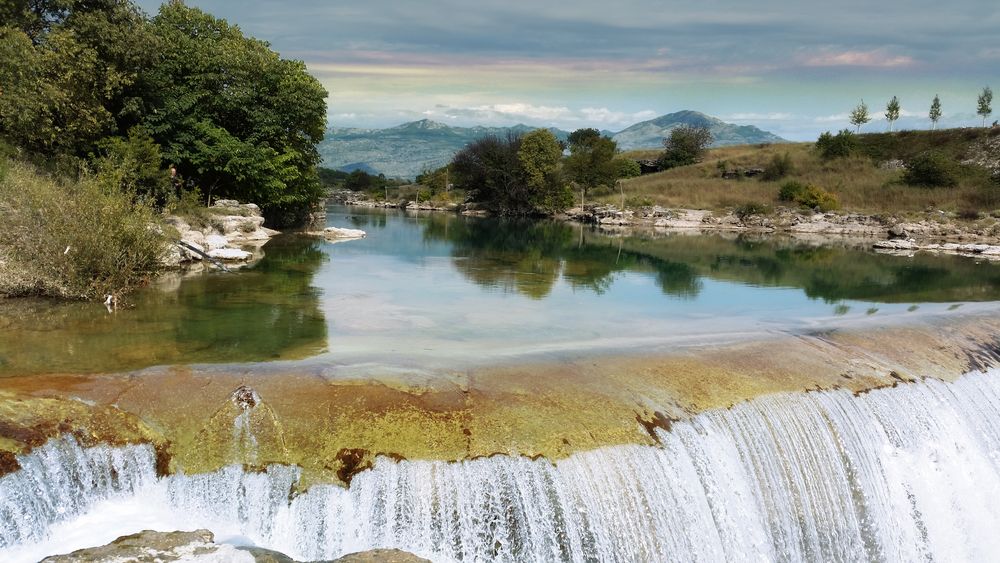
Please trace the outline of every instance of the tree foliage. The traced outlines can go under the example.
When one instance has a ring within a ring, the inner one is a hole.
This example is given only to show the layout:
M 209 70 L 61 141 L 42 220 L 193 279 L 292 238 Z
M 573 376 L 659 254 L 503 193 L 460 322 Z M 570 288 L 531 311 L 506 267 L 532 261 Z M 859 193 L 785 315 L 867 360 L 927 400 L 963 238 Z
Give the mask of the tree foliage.
M 844 129 L 834 135 L 829 132 L 825 132 L 816 140 L 815 147 L 822 157 L 826 159 L 849 157 L 858 147 L 858 141 L 856 135 L 847 129 Z
M 570 203 L 570 195 L 561 178 L 560 161 L 562 147 L 550 131 L 536 130 L 523 136 L 511 133 L 504 137 L 488 135 L 468 145 L 455 156 L 451 165 L 455 185 L 466 190 L 471 201 L 482 204 L 493 213 L 504 216 L 513 216 L 558 211 Z
M 585 199 L 587 191 L 599 186 L 612 187 L 619 176 L 619 167 L 614 161 L 617 151 L 617 143 L 611 139 L 603 136 L 595 129 L 579 129 L 570 134 L 568 138 L 570 154 L 567 158 L 565 166 L 568 178 L 578 186 Z
M 894 123 L 899 119 L 901 107 L 897 97 L 893 96 L 887 104 L 886 109 L 885 116 L 888 123 L 888 128 L 891 133 Z
M 205 193 L 259 203 L 275 224 L 289 221 L 321 195 L 315 169 L 320 159 L 315 147 L 325 131 L 325 91 L 299 61 L 283 60 L 263 42 L 245 37 L 238 28 L 177 0 L 162 5 L 159 15 L 150 21 L 131 0 L 2 0 L 0 8 L 0 138 L 43 159 L 69 158 L 91 159 L 91 166 L 108 165 L 109 149 L 139 148 L 129 131 L 139 125 L 158 146 L 165 162 L 175 163 L 181 175 L 201 186 Z M 127 145 L 116 145 L 112 138 L 119 139 Z
M 930 107 L 928 116 L 932 123 L 932 129 L 936 129 L 937 122 L 939 121 L 942 116 L 942 109 L 940 99 L 938 95 L 935 96 Z
M 862 99 L 860 104 L 853 109 L 849 118 L 852 125 L 856 126 L 856 132 L 860 132 L 861 126 L 871 121 L 871 116 L 868 107 Z
M 910 185 L 930 187 L 951 187 L 958 184 L 958 167 L 957 163 L 941 152 L 936 150 L 929 150 L 914 157 L 907 162 L 907 168 L 903 181 Z
M 987 117 L 992 114 L 992 109 L 991 105 L 993 96 L 991 88 L 987 85 L 982 91 L 977 100 L 977 114 L 982 116 L 984 128 L 985 126 Z
M 671 130 L 670 136 L 663 141 L 665 150 L 658 159 L 658 165 L 661 170 L 693 164 L 700 162 L 712 140 L 712 136 L 708 128 L 688 125 L 681 125 Z

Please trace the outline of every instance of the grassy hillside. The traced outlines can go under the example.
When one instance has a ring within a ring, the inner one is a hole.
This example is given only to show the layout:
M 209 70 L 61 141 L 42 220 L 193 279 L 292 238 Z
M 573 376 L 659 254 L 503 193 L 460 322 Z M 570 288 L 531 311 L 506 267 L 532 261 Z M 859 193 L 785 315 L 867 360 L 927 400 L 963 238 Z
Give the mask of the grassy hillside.
M 940 131 L 911 131 L 889 134 L 867 134 L 858 136 L 858 148 L 851 157 L 824 160 L 810 143 L 732 146 L 710 150 L 701 163 L 636 178 L 623 182 L 627 200 L 631 205 L 656 204 L 663 206 L 704 209 L 730 208 L 750 202 L 768 205 L 789 205 L 777 199 L 780 185 L 790 180 L 816 185 L 837 196 L 843 210 L 870 213 L 898 213 L 921 212 L 931 209 L 970 214 L 972 210 L 988 213 L 1000 210 L 1000 185 L 982 166 L 960 165 L 960 161 L 983 156 L 984 152 L 993 159 L 999 159 L 1000 129 L 955 129 Z M 904 181 L 904 170 L 883 168 L 879 164 L 896 159 L 906 161 L 930 149 L 938 150 L 958 166 L 958 184 L 953 187 L 928 188 L 907 185 Z M 725 179 L 721 177 L 721 169 L 766 168 L 774 156 L 788 153 L 793 171 L 778 181 L 763 181 L 755 178 Z M 655 158 L 657 151 L 634 151 L 626 154 L 633 158 Z M 609 193 L 602 198 L 611 203 L 619 201 L 617 194 Z

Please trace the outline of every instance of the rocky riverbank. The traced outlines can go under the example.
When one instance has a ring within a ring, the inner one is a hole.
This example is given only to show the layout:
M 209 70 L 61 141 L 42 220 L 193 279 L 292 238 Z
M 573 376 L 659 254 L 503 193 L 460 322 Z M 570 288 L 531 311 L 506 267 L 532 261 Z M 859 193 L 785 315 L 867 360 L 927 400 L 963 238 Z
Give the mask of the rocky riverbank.
M 210 207 L 196 214 L 167 216 L 164 221 L 173 232 L 167 232 L 173 243 L 163 265 L 172 268 L 200 264 L 205 257 L 237 265 L 248 263 L 260 257 L 259 248 L 279 232 L 263 226 L 264 218 L 259 207 L 252 203 L 242 204 L 235 200 L 218 200 Z

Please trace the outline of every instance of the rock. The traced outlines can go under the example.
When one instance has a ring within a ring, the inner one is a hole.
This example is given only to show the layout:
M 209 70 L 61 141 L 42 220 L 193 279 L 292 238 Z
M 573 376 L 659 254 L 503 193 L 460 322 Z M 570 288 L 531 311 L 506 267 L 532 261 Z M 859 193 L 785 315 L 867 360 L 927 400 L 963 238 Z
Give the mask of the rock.
M 120 562 L 155 563 L 167 561 L 216 562 L 223 561 L 235 563 L 255 563 L 254 555 L 241 551 L 230 545 L 214 543 L 214 536 L 210 531 L 202 529 L 191 532 L 161 532 L 146 530 L 139 533 L 120 537 L 105 546 L 77 550 L 69 554 L 52 556 L 42 559 L 43 563 L 116 563 Z
M 239 208 L 240 204 L 237 200 L 221 199 L 214 202 L 213 207 L 232 208 Z M 255 208 L 257 206 L 253 204 L 248 205 L 254 205 Z
M 897 223 L 891 226 L 888 231 L 888 234 L 891 240 L 892 239 L 908 238 L 908 233 L 902 225 Z
M 218 248 L 208 251 L 207 253 L 209 257 L 221 260 L 238 261 L 244 261 L 249 260 L 253 254 L 247 251 L 233 248 Z
M 210 251 L 225 248 L 230 244 L 226 237 L 220 234 L 211 234 L 205 237 L 205 245 Z
M 883 161 L 878 164 L 878 168 L 885 170 L 901 170 L 906 168 L 904 161 L 899 159 L 892 159 L 890 160 Z
M 338 239 L 347 239 L 366 238 L 366 232 L 359 229 L 354 229 L 334 227 L 328 227 L 322 231 L 322 235 L 327 238 Z
M 375 549 L 369 551 L 353 553 L 345 555 L 335 560 L 334 563 L 432 563 L 428 560 L 404 551 L 396 549 Z
M 879 241 L 873 244 L 875 249 L 896 250 L 914 250 L 920 248 L 915 242 L 907 240 L 888 240 L 886 241 Z

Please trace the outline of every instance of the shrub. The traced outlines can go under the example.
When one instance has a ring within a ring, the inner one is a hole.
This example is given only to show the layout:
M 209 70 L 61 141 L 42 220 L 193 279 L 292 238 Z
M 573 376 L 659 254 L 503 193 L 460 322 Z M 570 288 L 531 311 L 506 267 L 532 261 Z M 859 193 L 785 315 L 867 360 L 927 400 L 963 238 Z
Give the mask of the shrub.
M 780 187 L 778 195 L 779 200 L 784 201 L 793 202 L 803 206 L 824 211 L 830 211 L 839 208 L 839 201 L 835 195 L 817 186 L 791 181 L 785 183 Z
M 636 161 L 629 158 L 617 157 L 612 161 L 616 168 L 616 174 L 617 178 L 631 178 L 641 176 L 641 165 Z
M 686 165 L 694 164 L 700 162 L 706 150 L 712 141 L 712 135 L 707 127 L 699 127 L 687 125 L 683 125 L 670 130 L 670 137 L 662 141 L 665 149 L 658 159 L 658 166 L 663 170 Z
M 770 207 L 764 204 L 757 202 L 748 202 L 737 206 L 734 210 L 734 214 L 741 222 L 745 222 L 749 218 L 753 216 L 763 215 L 767 215 L 771 213 Z
M 958 166 L 955 162 L 939 151 L 929 150 L 914 157 L 907 164 L 907 170 L 902 181 L 911 185 L 931 187 L 950 187 L 958 184 Z
M 858 140 L 856 135 L 847 129 L 843 129 L 834 136 L 829 132 L 822 133 L 814 145 L 817 150 L 824 159 L 840 158 L 847 157 L 854 153 L 858 148 Z
M 128 193 L 103 187 L 101 178 L 88 177 L 72 182 L 60 182 L 40 174 L 24 163 L 7 163 L 8 172 L 0 183 L 0 205 L 5 223 L 0 232 L 0 247 L 3 253 L 0 269 L 0 295 L 39 295 L 78 299 L 99 298 L 108 293 L 120 294 L 144 282 L 161 268 L 160 259 L 167 249 L 164 235 L 155 226 L 155 212 L 148 201 L 137 201 Z
M 761 175 L 761 180 L 768 181 L 776 181 L 792 173 L 794 167 L 790 156 L 787 152 L 782 155 L 774 155 L 769 164 L 765 167 L 764 171 Z

